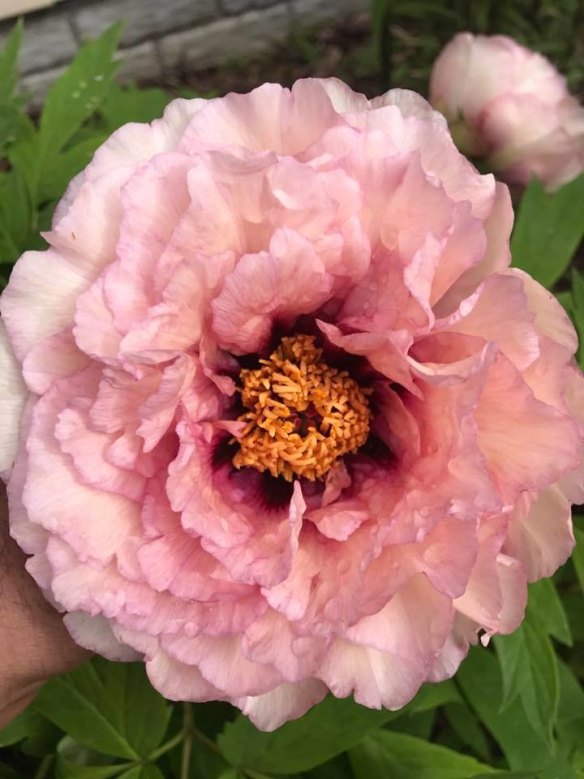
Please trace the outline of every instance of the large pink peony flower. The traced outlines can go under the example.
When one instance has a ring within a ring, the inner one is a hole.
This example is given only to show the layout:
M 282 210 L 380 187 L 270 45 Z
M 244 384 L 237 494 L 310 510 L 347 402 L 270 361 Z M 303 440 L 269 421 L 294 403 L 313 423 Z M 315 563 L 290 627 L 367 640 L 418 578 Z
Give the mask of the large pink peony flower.
M 28 568 L 79 644 L 114 659 L 144 658 L 151 681 L 169 699 L 232 701 L 265 730 L 302 714 L 329 691 L 371 707 L 401 708 L 425 681 L 451 676 L 478 634 L 510 633 L 523 619 L 527 581 L 550 575 L 567 557 L 573 545 L 569 502 L 582 498 L 582 380 L 572 360 L 577 338 L 560 305 L 528 276 L 508 267 L 512 213 L 507 188 L 475 170 L 455 149 L 443 118 L 414 93 L 395 90 L 371 102 L 336 80 L 303 80 L 289 91 L 271 83 L 249 93 L 210 100 L 175 100 L 153 125 L 129 124 L 114 134 L 72 185 L 58 208 L 47 252 L 27 252 L 18 262 L 2 299 L 2 463 L 8 483 L 12 534 L 29 555 Z
M 504 36 L 475 36 L 470 33 L 460 33 L 445 47 L 434 64 L 430 84 L 430 97 L 432 104 L 446 115 L 459 146 L 466 153 L 487 157 L 488 163 L 509 182 L 526 184 L 533 175 L 541 179 L 550 191 L 570 181 L 584 171 L 584 108 L 569 94 L 565 80 L 545 57 L 522 46 L 512 39 Z

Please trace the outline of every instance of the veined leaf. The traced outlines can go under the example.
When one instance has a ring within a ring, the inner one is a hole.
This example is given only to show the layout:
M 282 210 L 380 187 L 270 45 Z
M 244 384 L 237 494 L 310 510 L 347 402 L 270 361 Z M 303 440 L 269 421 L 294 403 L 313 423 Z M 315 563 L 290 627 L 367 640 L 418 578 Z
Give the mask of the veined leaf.
M 82 47 L 69 68 L 56 82 L 48 93 L 40 123 L 40 132 L 44 154 L 48 156 L 62 149 L 87 118 L 96 111 L 105 97 L 119 64 L 113 60 L 121 32 L 121 23 L 111 27 L 97 40 L 88 42 Z
M 584 211 L 582 207 L 584 200 L 584 174 L 563 187 L 553 194 L 546 193 L 539 181 L 533 180 L 527 188 L 521 200 L 511 240 L 511 246 L 513 265 L 524 270 L 545 286 L 549 288 L 563 275 L 584 235 Z
M 18 82 L 18 60 L 22 44 L 23 32 L 23 25 L 22 20 L 19 20 L 10 32 L 5 46 L 2 52 L 0 52 L 0 104 L 10 102 L 12 98 Z
M 572 638 L 567 616 L 552 579 L 542 579 L 530 585 L 529 592 L 528 612 L 543 628 L 549 634 L 567 646 L 572 646 Z
M 110 663 L 100 659 L 95 659 L 70 673 L 51 679 L 42 689 L 34 703 L 34 708 L 69 734 L 78 742 L 105 754 L 132 760 L 146 759 L 161 743 L 167 728 L 170 715 L 170 706 L 150 685 L 140 664 L 126 664 Z
M 371 777 L 397 777 L 405 779 L 467 779 L 477 773 L 495 775 L 499 771 L 473 758 L 442 746 L 430 743 L 425 740 L 401 733 L 395 733 L 388 730 L 380 730 L 369 735 L 349 752 L 351 764 L 356 779 L 371 779 Z

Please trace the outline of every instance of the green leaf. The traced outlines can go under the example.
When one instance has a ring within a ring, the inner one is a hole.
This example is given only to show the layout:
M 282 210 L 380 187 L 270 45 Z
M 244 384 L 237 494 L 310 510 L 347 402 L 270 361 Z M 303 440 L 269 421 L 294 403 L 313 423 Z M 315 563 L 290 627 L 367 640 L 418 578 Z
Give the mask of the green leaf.
M 572 646 L 572 637 L 567 615 L 552 579 L 542 579 L 530 585 L 529 590 L 529 596 L 528 611 L 532 618 L 536 620 L 548 634 L 567 646 Z
M 425 740 L 401 733 L 395 733 L 388 730 L 380 730 L 368 736 L 359 744 L 349 751 L 349 756 L 356 779 L 370 779 L 374 777 L 394 776 L 415 779 L 465 779 L 479 772 L 492 775 L 496 770 L 468 756 L 459 753 L 445 747 L 429 743 Z
M 20 773 L 15 770 L 10 766 L 5 763 L 0 762 L 0 779 L 28 779 Z
M 472 709 L 476 712 L 483 724 L 500 746 L 507 759 L 511 769 L 519 771 L 541 771 L 542 779 L 575 779 L 574 774 L 565 757 L 555 752 L 555 744 L 551 747 L 533 728 L 528 720 L 521 702 L 517 700 L 501 711 L 502 691 L 502 681 L 500 669 L 495 656 L 483 648 L 477 647 L 472 649 L 457 673 L 456 679 Z
M 247 718 L 241 715 L 232 723 L 228 723 L 218 739 L 219 748 L 228 762 L 238 768 L 287 774 L 307 771 L 339 754 L 359 742 L 366 734 L 398 716 L 395 712 L 384 710 L 378 711 L 365 708 L 348 699 L 338 699 L 330 696 L 299 719 L 288 723 L 271 733 L 259 732 Z
M 97 109 L 105 98 L 119 63 L 113 61 L 121 32 L 122 24 L 116 24 L 108 29 L 97 40 L 88 42 L 82 47 L 71 65 L 52 87 L 47 96 L 40 123 L 40 132 L 45 157 L 54 154 L 63 148 L 78 129 Z
M 0 254 L 3 262 L 14 263 L 26 246 L 26 240 L 29 234 L 31 223 L 31 208 L 25 181 L 18 171 L 12 170 L 0 179 Z
M 34 132 L 34 126 L 28 116 L 21 111 L 16 105 L 0 103 L 0 156 L 4 156 L 6 148 L 11 144 L 23 138 L 30 137 Z
M 410 704 L 402 710 L 395 714 L 421 713 L 449 703 L 459 702 L 461 700 L 460 695 L 455 685 L 450 679 L 443 682 L 435 684 L 428 683 L 423 686 Z
M 52 158 L 47 164 L 46 172 L 39 184 L 38 201 L 42 203 L 47 201 L 60 199 L 72 178 L 84 169 L 90 162 L 97 148 L 107 139 L 106 135 L 100 132 L 95 134 Z
M 572 560 L 580 586 L 583 594 L 584 594 L 584 531 L 574 527 L 574 533 L 576 541 L 576 546 L 572 556 Z
M 542 284 L 549 288 L 563 275 L 584 235 L 584 213 L 582 207 L 584 200 L 584 175 L 581 176 L 563 187 L 554 194 L 547 194 L 539 181 L 533 180 L 527 188 L 521 200 L 511 240 L 511 249 L 514 266 L 526 271 Z
M 551 745 L 552 736 L 557 716 L 557 709 L 559 698 L 559 683 L 556 656 L 546 633 L 535 620 L 527 618 L 521 626 L 513 634 L 506 636 L 495 636 L 494 642 L 501 664 L 503 684 L 503 698 L 500 708 L 505 709 L 519 697 L 522 702 L 528 719 L 535 730 Z
M 121 664 L 95 659 L 69 674 L 51 679 L 42 689 L 34 704 L 35 709 L 68 733 L 77 741 L 100 752 L 117 757 L 133 759 L 147 758 L 161 743 L 167 728 L 171 711 L 169 705 L 149 684 L 141 664 Z
M 584 690 L 569 666 L 559 661 L 560 697 L 558 712 L 558 723 L 557 727 L 559 739 L 563 746 L 565 751 L 569 752 L 582 745 L 582 735 L 584 731 Z
M 118 777 L 120 774 L 129 764 L 122 764 L 106 766 L 85 766 L 70 762 L 61 757 L 58 757 L 55 773 L 55 779 L 109 779 L 112 777 Z
M 556 294 L 557 299 L 566 311 L 570 317 L 573 317 L 573 303 L 572 294 L 570 290 L 565 290 Z
M 579 271 L 575 267 L 572 270 L 572 305 L 571 314 L 578 334 L 579 340 L 578 360 L 581 367 L 584 363 L 584 279 Z
M 171 99 L 171 95 L 157 88 L 121 87 L 113 83 L 99 111 L 107 123 L 110 132 L 129 122 L 150 122 L 162 116 L 164 110 Z
M 144 765 L 134 767 L 122 774 L 121 774 L 119 779 L 166 779 L 158 767 L 152 764 L 146 764 Z
M 486 760 L 490 759 L 490 751 L 488 742 L 485 734 L 478 720 L 470 709 L 464 702 L 451 704 L 445 706 L 444 713 L 450 725 L 463 744 L 469 747 L 480 757 Z
M 46 188 L 45 179 L 55 168 L 55 158 L 67 145 L 83 124 L 97 109 L 106 96 L 118 64 L 113 59 L 121 28 L 119 24 L 107 30 L 98 40 L 88 42 L 82 47 L 71 65 L 52 87 L 47 97 L 38 132 L 12 145 L 9 149 L 8 156 L 13 166 L 26 181 L 31 202 L 36 206 L 42 203 L 40 192 L 42 188 Z
M 29 710 L 25 710 L 4 728 L 0 732 L 0 748 L 10 746 L 23 740 L 29 735 L 31 724 L 31 718 L 35 718 L 36 715 Z
M 21 18 L 14 27 L 9 35 L 4 48 L 0 54 L 0 103 L 6 103 L 10 101 L 18 82 L 18 60 L 22 44 L 23 34 L 23 23 Z

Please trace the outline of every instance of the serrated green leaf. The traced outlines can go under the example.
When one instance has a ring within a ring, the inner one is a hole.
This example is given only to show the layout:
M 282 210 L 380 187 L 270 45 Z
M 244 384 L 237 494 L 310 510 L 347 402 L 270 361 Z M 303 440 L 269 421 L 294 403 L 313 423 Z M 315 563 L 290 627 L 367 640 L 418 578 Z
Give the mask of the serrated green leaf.
M 477 713 L 482 723 L 497 742 L 508 760 L 509 766 L 512 770 L 541 772 L 542 779 L 575 779 L 574 773 L 565 757 L 556 753 L 555 744 L 551 748 L 533 728 L 528 720 L 521 702 L 517 699 L 505 709 L 501 711 L 502 689 L 502 681 L 500 669 L 495 656 L 483 648 L 476 647 L 472 649 L 457 673 L 456 679 L 472 709 Z
M 13 28 L 9 35 L 4 48 L 0 54 L 0 104 L 9 102 L 12 98 L 13 94 L 18 82 L 18 60 L 22 44 L 23 32 L 23 23 L 21 18 Z
M 371 779 L 371 777 L 395 776 L 414 779 L 465 779 L 479 772 L 491 775 L 498 773 L 496 769 L 484 764 L 473 758 L 439 745 L 429 743 L 425 740 L 401 733 L 397 733 L 387 730 L 380 730 L 369 735 L 348 753 L 356 779 Z
M 584 175 L 581 176 L 563 187 L 553 194 L 546 193 L 540 182 L 535 180 L 530 183 L 521 200 L 511 240 L 512 264 L 526 271 L 542 284 L 549 288 L 563 275 L 584 235 L 584 212 L 582 206 L 584 199 Z
M 122 87 L 113 83 L 99 111 L 107 123 L 109 132 L 113 132 L 119 127 L 130 122 L 150 122 L 162 116 L 164 110 L 171 99 L 171 95 L 157 88 Z
M 549 579 L 543 579 L 530 585 L 529 590 L 529 596 L 528 611 L 532 618 L 536 620 L 548 634 L 567 646 L 572 646 L 572 637 L 566 613 L 553 581 Z
M 111 27 L 96 40 L 87 42 L 80 50 L 71 65 L 52 87 L 47 96 L 40 123 L 40 131 L 43 153 L 47 157 L 63 149 L 67 143 L 82 125 L 99 107 L 106 95 L 119 64 L 112 59 L 117 48 L 122 27 L 121 23 Z
M 107 135 L 101 132 L 96 132 L 76 145 L 51 158 L 47 164 L 46 171 L 39 183 L 38 198 L 39 203 L 60 199 L 72 178 L 84 169 L 90 162 L 97 148 L 107 139 Z
M 494 641 L 501 665 L 503 687 L 502 710 L 507 709 L 517 698 L 521 699 L 527 718 L 534 729 L 551 746 L 553 730 L 556 722 L 559 697 L 559 683 L 556 657 L 546 632 L 535 620 L 528 618 L 513 634 L 506 636 L 495 636 Z
M 234 767 L 258 771 L 290 774 L 307 771 L 341 753 L 360 741 L 367 733 L 379 727 L 397 716 L 395 712 L 384 710 L 378 711 L 365 708 L 348 699 L 338 699 L 330 696 L 299 719 L 288 723 L 271 733 L 258 731 L 247 718 L 241 715 L 232 723 L 228 723 L 218 739 L 218 745 L 225 759 Z
M 48 94 L 37 132 L 10 146 L 8 153 L 10 161 L 26 182 L 31 203 L 38 207 L 43 202 L 40 190 L 47 187 L 46 178 L 55 167 L 55 159 L 66 146 L 86 120 L 97 110 L 107 93 L 118 65 L 113 59 L 121 28 L 119 24 L 109 28 L 97 41 L 90 41 L 82 47 L 71 65 L 52 87 Z
M 167 728 L 170 715 L 170 706 L 151 686 L 147 680 L 141 664 L 127 664 L 109 663 L 100 659 L 95 659 L 69 674 L 51 679 L 43 688 L 34 703 L 35 709 L 64 730 L 77 741 L 105 754 L 135 760 L 148 757 L 161 743 Z
M 6 148 L 11 144 L 23 138 L 30 137 L 34 132 L 34 126 L 29 117 L 25 114 L 15 105 L 0 102 L 0 156 L 4 156 Z
M 493 642 L 498 655 L 502 674 L 502 690 L 501 711 L 507 709 L 520 695 L 525 685 L 531 683 L 531 673 L 529 656 L 525 643 L 525 636 L 520 628 L 513 633 L 505 636 L 494 636 Z
M 26 247 L 26 240 L 29 234 L 32 218 L 30 202 L 25 181 L 18 171 L 12 170 L 0 179 L 0 254 L 3 263 L 14 263 Z
M 554 728 L 556 724 L 559 699 L 559 675 L 556 656 L 548 635 L 541 628 L 528 614 L 521 628 L 527 646 L 531 676 L 531 683 L 521 691 L 522 703 L 528 719 L 536 731 L 552 745 Z

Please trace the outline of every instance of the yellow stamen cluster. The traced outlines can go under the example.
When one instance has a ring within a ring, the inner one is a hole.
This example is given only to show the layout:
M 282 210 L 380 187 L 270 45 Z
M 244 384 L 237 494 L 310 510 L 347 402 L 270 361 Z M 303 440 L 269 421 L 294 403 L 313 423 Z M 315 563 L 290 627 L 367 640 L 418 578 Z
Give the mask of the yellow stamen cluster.
M 240 376 L 242 384 L 241 395 L 243 404 L 247 410 L 238 419 L 247 423 L 241 437 L 236 440 L 240 447 L 232 461 L 236 467 L 250 466 L 291 482 L 295 476 L 314 480 L 322 478 L 338 458 L 356 451 L 368 438 L 371 414 L 367 398 L 368 391 L 361 388 L 346 372 L 329 367 L 322 357 L 322 349 L 317 347 L 313 336 L 301 335 L 284 338 L 268 359 L 261 359 L 259 369 L 242 369 Z

